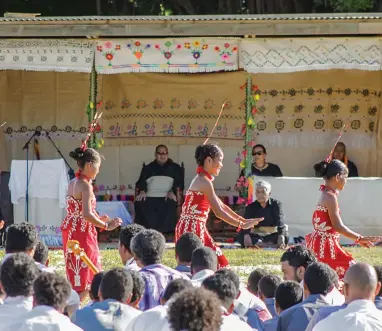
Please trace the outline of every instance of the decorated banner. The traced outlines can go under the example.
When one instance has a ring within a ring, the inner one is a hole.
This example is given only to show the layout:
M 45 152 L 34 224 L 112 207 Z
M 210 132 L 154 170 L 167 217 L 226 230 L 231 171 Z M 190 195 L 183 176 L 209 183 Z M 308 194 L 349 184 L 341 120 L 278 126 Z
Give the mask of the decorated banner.
M 205 139 L 211 132 L 224 102 L 226 102 L 219 122 L 211 137 L 220 141 L 225 141 L 230 145 L 236 142 L 242 147 L 244 139 L 242 127 L 245 122 L 245 95 L 240 92 L 240 87 L 245 81 L 245 74 L 241 72 L 234 73 L 221 73 L 193 75 L 141 74 L 102 76 L 102 81 L 103 117 L 103 135 L 106 146 L 112 144 L 158 144 L 159 142 L 175 144 L 187 144 L 189 140 L 194 138 Z M 190 141 L 192 145 L 200 141 Z
M 280 38 L 262 39 L 242 40 L 240 44 L 240 67 L 251 73 L 278 73 L 314 70 L 341 69 L 374 70 L 376 71 L 381 70 L 381 38 L 363 38 L 297 38 L 293 39 L 289 38 L 279 39 Z
M 103 74 L 109 74 L 135 72 L 152 72 L 191 73 L 225 71 L 233 71 L 238 69 L 238 48 L 239 40 L 229 39 L 195 38 L 167 39 L 146 39 L 125 39 L 101 40 L 97 41 L 95 62 L 97 72 Z
M 0 42 L 0 70 L 7 70 L 11 69 L 16 70 L 47 71 L 57 71 L 62 72 L 66 71 L 83 72 L 90 73 L 92 69 L 94 54 L 94 45 L 93 41 L 83 40 L 74 40 L 56 39 L 52 40 L 46 39 L 2 39 Z

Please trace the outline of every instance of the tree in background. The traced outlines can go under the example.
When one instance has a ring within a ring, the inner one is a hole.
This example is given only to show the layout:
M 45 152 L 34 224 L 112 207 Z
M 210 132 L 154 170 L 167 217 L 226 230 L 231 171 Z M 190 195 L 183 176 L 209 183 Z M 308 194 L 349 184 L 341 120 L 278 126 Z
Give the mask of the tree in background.
M 277 14 L 300 13 L 319 13 L 342 12 L 365 12 L 369 11 L 382 12 L 382 0 L 67 0 L 63 1 L 55 0 L 0 0 L 0 13 L 9 12 L 19 12 L 40 13 L 44 16 L 72 16 L 95 15 L 198 15 L 235 14 Z

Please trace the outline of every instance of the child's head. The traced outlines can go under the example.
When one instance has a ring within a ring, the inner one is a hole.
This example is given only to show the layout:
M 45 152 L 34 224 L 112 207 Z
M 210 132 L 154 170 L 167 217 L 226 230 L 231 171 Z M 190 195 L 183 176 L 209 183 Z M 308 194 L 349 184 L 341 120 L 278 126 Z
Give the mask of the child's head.
M 101 282 L 105 274 L 105 272 L 103 271 L 95 275 L 91 284 L 90 294 L 90 298 L 93 302 L 97 302 L 100 301 L 99 295 L 98 295 Z

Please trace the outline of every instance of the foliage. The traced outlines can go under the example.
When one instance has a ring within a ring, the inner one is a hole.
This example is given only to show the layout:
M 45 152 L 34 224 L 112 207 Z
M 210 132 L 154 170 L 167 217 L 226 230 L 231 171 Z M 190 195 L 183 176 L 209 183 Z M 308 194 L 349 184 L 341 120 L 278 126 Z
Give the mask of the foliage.
M 377 1 L 373 0 L 314 0 L 314 2 L 316 6 L 320 6 L 331 7 L 331 9 L 335 12 L 360 12 L 367 11 L 373 8 Z

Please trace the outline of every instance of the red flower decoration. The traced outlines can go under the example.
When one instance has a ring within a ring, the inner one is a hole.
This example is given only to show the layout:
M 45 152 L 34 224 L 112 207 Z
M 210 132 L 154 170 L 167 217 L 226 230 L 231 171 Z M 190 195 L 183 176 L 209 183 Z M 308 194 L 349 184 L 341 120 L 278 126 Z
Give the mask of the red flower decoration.
M 101 126 L 98 124 L 97 124 L 94 130 L 96 133 L 100 132 L 101 130 Z
M 118 50 L 122 49 L 121 48 L 121 46 L 120 45 L 116 45 L 115 49 Z
M 126 187 L 125 185 L 121 185 L 119 188 L 119 189 L 121 192 L 125 191 Z
M 157 43 L 154 47 L 156 48 L 154 49 L 160 49 L 160 45 L 158 44 Z
M 215 46 L 214 49 L 216 51 L 220 51 L 220 47 L 219 46 Z
M 258 86 L 257 85 L 253 85 L 252 89 L 253 91 L 257 91 L 258 90 Z
M 170 59 L 172 56 L 171 52 L 166 52 L 165 51 L 164 56 L 166 59 Z
M 139 47 L 141 44 L 139 41 L 136 41 L 135 44 L 135 46 Z
M 101 101 L 99 101 L 96 106 L 96 109 L 98 109 L 102 107 L 103 102 Z
M 253 115 L 257 113 L 258 109 L 257 111 L 257 108 L 253 107 L 255 108 L 252 108 L 252 113 Z
M 109 62 L 110 61 L 113 59 L 113 54 L 109 53 L 107 55 L 106 53 L 106 58 Z
M 247 150 L 243 150 L 242 153 L 245 158 L 247 155 Z
M 235 52 L 237 51 L 238 47 L 234 46 L 236 47 L 233 47 L 232 51 Z
M 180 45 L 179 43 L 176 47 L 178 48 L 176 49 L 181 49 L 182 47 L 181 43 Z
M 225 45 L 225 48 L 229 48 L 230 46 L 230 44 L 229 43 L 225 43 L 224 47 Z
M 103 47 L 101 46 L 97 46 L 97 49 L 98 51 L 102 51 Z

